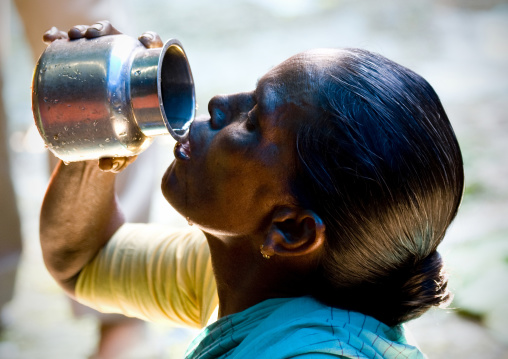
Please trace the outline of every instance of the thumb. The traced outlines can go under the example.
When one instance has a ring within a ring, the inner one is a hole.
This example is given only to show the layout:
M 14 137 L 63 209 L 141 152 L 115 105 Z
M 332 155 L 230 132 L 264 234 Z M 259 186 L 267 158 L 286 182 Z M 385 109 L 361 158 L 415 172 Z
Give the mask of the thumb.
M 68 39 L 68 35 L 66 32 L 62 31 L 55 27 L 53 27 L 47 31 L 43 34 L 43 42 L 49 45 L 51 43 L 56 40 L 61 39 Z
M 150 31 L 148 31 L 139 36 L 138 40 L 147 48 L 159 48 L 163 47 L 163 43 L 160 37 L 157 33 Z
M 122 171 L 130 164 L 136 160 L 137 156 L 133 156 L 131 157 L 107 157 L 99 159 L 99 167 L 102 171 L 107 172 L 118 173 Z

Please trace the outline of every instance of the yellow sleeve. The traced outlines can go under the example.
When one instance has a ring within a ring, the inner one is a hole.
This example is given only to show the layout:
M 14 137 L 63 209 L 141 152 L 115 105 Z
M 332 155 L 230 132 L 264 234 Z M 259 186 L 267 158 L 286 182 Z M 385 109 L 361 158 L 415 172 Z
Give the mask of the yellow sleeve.
M 76 287 L 76 296 L 78 301 L 99 311 L 107 313 L 118 313 L 154 322 L 166 322 L 200 328 L 205 326 L 218 305 L 217 289 L 212 269 L 208 245 L 202 232 L 195 229 L 176 230 L 166 226 L 151 224 L 124 224 L 114 235 L 108 243 L 82 271 L 79 276 Z

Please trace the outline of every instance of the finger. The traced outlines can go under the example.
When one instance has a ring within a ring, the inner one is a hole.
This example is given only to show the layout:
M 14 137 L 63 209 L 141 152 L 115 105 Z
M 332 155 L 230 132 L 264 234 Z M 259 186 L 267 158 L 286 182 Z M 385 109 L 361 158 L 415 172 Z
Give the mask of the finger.
M 157 33 L 150 31 L 144 33 L 137 39 L 147 48 L 159 48 L 163 46 L 163 43 L 160 37 Z
M 68 36 L 66 32 L 61 31 L 57 28 L 56 27 L 52 27 L 52 28 L 44 33 L 43 38 L 43 42 L 49 45 L 49 44 L 58 39 L 68 39 Z
M 68 32 L 68 35 L 70 39 L 77 39 L 82 38 L 84 37 L 86 32 L 89 27 L 90 26 L 84 25 L 75 25 L 77 26 L 73 26 Z
M 103 158 L 99 159 L 99 168 L 103 171 L 107 172 L 118 173 L 125 169 L 129 164 L 135 161 L 136 155 L 131 157 L 121 157 Z
M 102 21 L 99 21 L 87 29 L 85 35 L 88 38 L 93 38 L 101 36 L 118 34 L 122 33 L 116 29 L 116 28 L 112 26 L 110 22 L 106 20 Z

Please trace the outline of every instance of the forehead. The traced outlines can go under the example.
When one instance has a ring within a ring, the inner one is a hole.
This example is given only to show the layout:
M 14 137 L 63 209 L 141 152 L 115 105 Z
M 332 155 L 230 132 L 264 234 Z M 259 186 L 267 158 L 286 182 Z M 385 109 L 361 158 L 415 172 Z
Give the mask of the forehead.
M 317 104 L 319 100 L 320 84 L 323 77 L 326 74 L 328 67 L 333 65 L 333 60 L 339 53 L 335 50 L 325 50 L 315 50 L 298 54 L 276 66 L 261 78 L 258 81 L 255 91 L 258 105 L 266 112 L 274 112 L 278 108 L 284 105 L 308 106 L 312 106 Z
M 311 81 L 306 66 L 301 66 L 304 64 L 285 64 L 285 66 L 280 65 L 274 68 L 260 79 L 256 87 L 256 96 L 258 105 L 266 112 L 270 113 L 275 111 L 282 106 L 290 104 L 297 105 L 301 105 L 306 102 L 313 92 L 315 86 L 315 82 Z

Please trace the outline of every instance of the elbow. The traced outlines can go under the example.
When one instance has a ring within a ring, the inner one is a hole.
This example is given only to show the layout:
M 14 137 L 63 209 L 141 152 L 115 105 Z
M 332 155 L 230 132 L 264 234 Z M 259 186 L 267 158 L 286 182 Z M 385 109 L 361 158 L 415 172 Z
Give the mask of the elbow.
M 49 273 L 55 280 L 70 296 L 74 296 L 77 279 L 82 268 L 77 261 L 77 253 L 71 249 L 55 245 L 50 241 L 46 241 L 44 233 L 41 231 L 41 246 L 44 263 Z
M 77 269 L 69 264 L 73 262 L 66 256 L 54 255 L 47 255 L 46 253 L 43 257 L 45 265 L 49 273 L 68 295 L 74 297 L 77 280 L 81 271 L 81 268 Z

